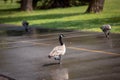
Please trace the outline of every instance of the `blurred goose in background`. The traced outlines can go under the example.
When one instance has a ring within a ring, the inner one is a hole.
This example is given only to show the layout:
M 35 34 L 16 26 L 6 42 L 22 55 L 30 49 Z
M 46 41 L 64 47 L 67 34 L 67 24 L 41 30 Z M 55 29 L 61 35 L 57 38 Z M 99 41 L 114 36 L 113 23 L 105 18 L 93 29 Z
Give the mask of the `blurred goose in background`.
M 63 43 L 62 38 L 65 36 L 62 34 L 60 34 L 59 37 L 60 46 L 58 46 L 54 47 L 52 51 L 50 52 L 48 56 L 49 58 L 54 57 L 55 60 L 59 60 L 59 64 L 61 64 L 62 56 L 63 55 L 65 54 L 66 50 L 65 44 Z
M 23 21 L 22 24 L 22 25 L 24 28 L 26 32 L 28 32 L 28 28 L 29 24 L 27 21 Z
M 104 33 L 106 37 L 106 38 L 110 39 L 109 38 L 111 27 L 108 23 L 107 25 L 104 25 L 100 27 L 101 29 Z

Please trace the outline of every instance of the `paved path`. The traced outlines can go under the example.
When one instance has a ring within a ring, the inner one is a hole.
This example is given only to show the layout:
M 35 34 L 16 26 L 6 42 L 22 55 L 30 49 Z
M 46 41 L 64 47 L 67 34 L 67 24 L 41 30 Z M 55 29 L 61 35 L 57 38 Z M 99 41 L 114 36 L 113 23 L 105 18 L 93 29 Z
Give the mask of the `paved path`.
M 13 78 L 17 80 L 62 80 L 66 79 L 71 80 L 120 80 L 120 34 L 111 34 L 111 36 L 109 40 L 104 37 L 103 33 L 83 32 L 55 32 L 57 31 L 51 32 L 42 32 L 38 30 L 32 30 L 35 32 L 31 33 L 22 33 L 18 35 L 13 35 L 17 32 L 12 31 L 12 35 L 11 32 L 7 32 L 4 36 L 0 37 L 0 74 L 2 74 Z M 58 40 L 58 34 L 62 33 L 65 35 L 64 39 L 67 49 L 66 55 L 63 56 L 63 58 L 62 65 L 58 65 L 57 63 L 58 62 L 53 59 L 48 59 L 48 54 L 52 49 L 54 46 L 59 45 Z

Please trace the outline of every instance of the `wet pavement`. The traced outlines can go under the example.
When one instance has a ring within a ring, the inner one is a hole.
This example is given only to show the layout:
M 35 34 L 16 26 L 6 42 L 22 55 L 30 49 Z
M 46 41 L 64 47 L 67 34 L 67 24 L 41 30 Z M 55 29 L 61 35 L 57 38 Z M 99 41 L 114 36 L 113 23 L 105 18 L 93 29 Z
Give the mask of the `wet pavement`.
M 103 33 L 87 32 L 76 32 L 72 31 L 54 30 L 39 29 L 35 28 L 30 30 L 32 31 L 27 33 L 21 28 L 17 28 L 11 29 L 13 28 L 9 29 L 4 29 L 0 30 L 0 74 L 8 76 L 13 78 L 17 80 L 120 80 L 120 34 L 111 34 L 110 39 L 106 39 Z M 63 57 L 61 65 L 57 64 L 58 63 L 54 59 L 50 59 L 47 57 L 49 53 L 55 46 L 59 45 L 58 38 L 58 34 L 61 34 L 62 32 L 65 36 L 63 40 L 66 45 L 67 48 L 66 53 Z

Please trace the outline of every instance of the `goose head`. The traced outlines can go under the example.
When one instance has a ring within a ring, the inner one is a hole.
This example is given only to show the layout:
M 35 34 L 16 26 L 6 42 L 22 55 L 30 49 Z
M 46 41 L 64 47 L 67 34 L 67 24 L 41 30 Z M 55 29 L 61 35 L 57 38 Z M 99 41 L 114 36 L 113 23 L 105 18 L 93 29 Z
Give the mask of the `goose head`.
M 63 36 L 65 35 L 61 34 L 59 36 L 59 41 L 62 46 L 63 44 L 62 38 L 65 37 Z

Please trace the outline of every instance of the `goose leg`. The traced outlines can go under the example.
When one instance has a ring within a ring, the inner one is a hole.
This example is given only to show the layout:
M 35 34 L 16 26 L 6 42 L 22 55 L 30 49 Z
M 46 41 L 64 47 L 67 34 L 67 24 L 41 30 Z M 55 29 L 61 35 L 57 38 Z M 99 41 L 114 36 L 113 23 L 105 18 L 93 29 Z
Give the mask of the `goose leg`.
M 108 38 L 109 40 L 110 35 L 110 31 L 107 32 Z
M 107 39 L 107 32 L 104 32 L 104 33 Z
M 110 39 L 109 38 L 109 36 L 110 32 L 108 31 L 107 31 L 105 33 L 106 38 Z
M 59 55 L 59 64 L 63 64 L 62 63 L 61 60 L 62 62 L 62 57 L 63 56 Z

